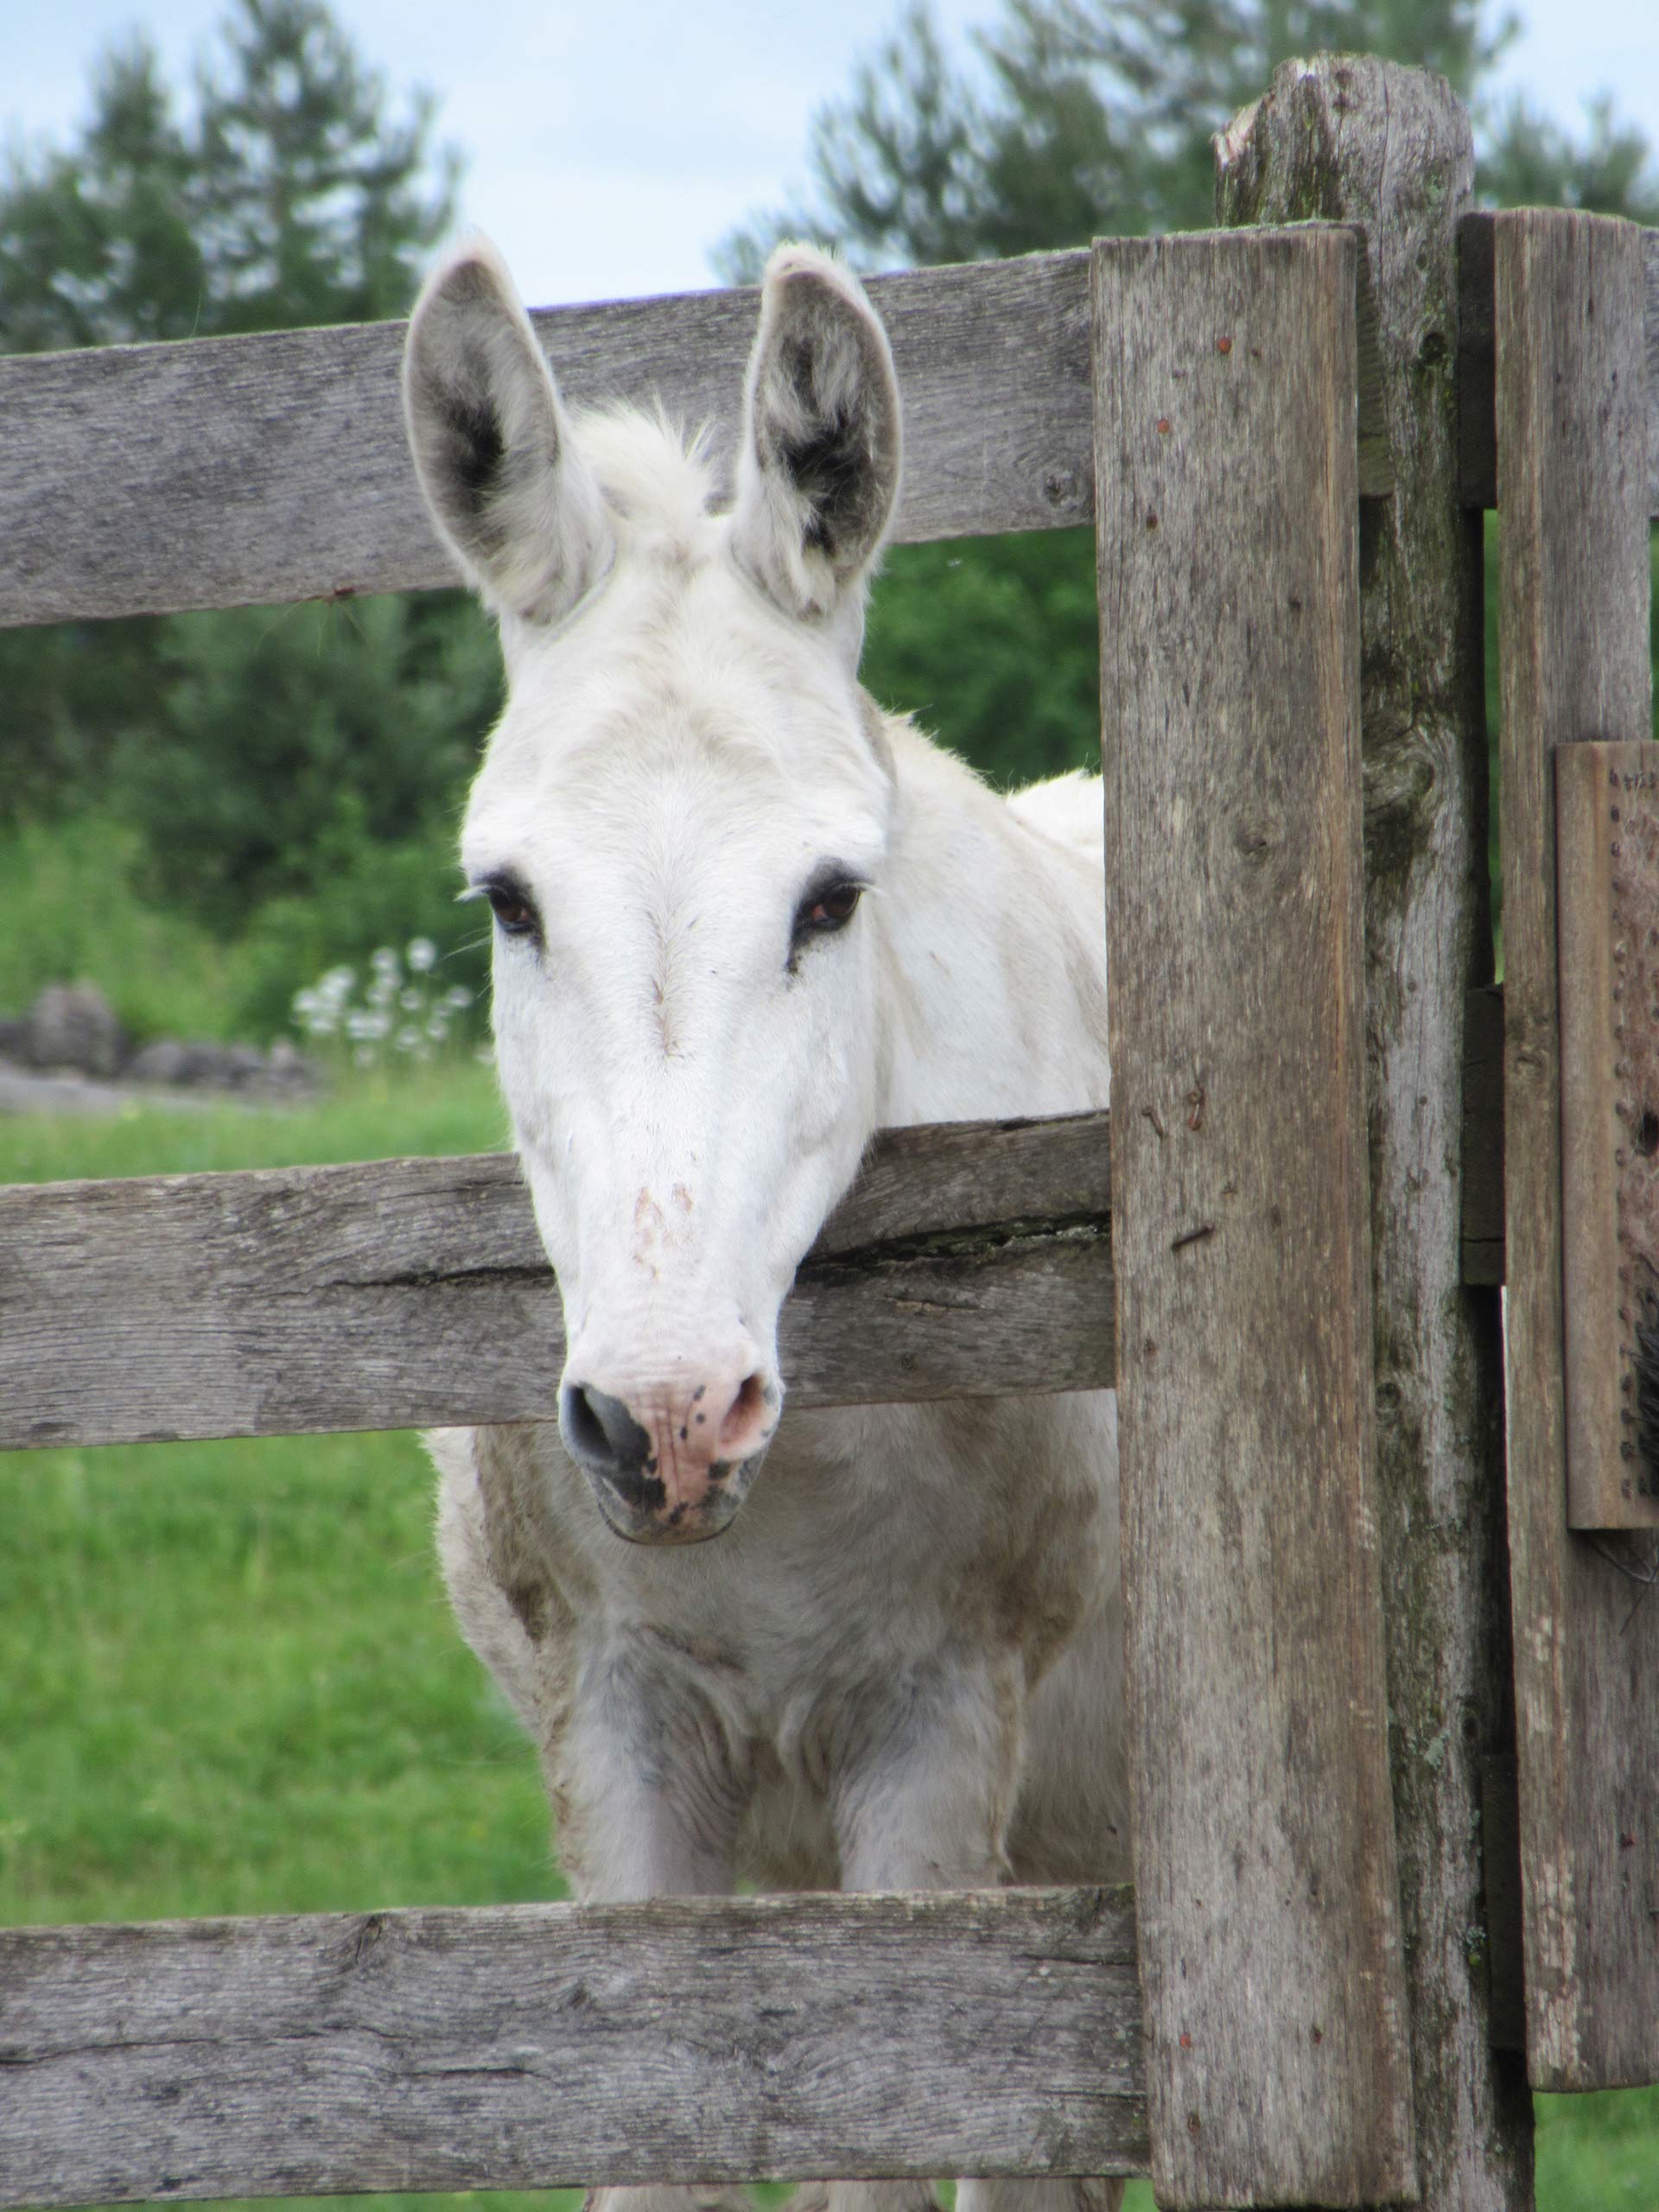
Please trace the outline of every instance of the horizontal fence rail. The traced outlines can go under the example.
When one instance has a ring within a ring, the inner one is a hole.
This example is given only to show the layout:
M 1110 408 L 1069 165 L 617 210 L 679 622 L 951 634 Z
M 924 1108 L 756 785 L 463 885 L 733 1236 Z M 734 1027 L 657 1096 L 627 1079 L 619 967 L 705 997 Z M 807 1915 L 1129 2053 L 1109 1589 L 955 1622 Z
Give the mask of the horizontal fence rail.
M 440 587 L 457 580 L 429 528 L 404 446 L 397 383 L 404 325 L 392 322 L 0 359 L 0 626 Z M 906 482 L 894 534 L 899 542 L 1086 524 L 1094 512 L 1088 336 L 1088 253 L 1080 251 L 873 278 L 869 289 L 889 328 L 906 406 Z M 716 452 L 728 458 L 756 310 L 754 292 L 737 289 L 546 310 L 533 318 L 572 401 L 659 398 L 672 416 L 713 427 Z M 1490 215 L 1465 219 L 1461 359 L 1464 497 L 1472 505 L 1495 501 Z M 1647 234 L 1650 511 L 1659 516 L 1659 232 Z M 1361 493 L 1388 489 L 1389 464 L 1371 384 L 1361 377 Z
M 0 623 L 13 624 L 443 586 L 459 580 L 429 526 L 405 449 L 397 382 L 405 325 L 385 323 L 0 360 Z M 904 396 L 906 467 L 899 540 L 1089 524 L 1093 507 L 1086 252 L 880 277 L 869 289 L 888 327 Z M 758 294 L 737 289 L 543 311 L 533 318 L 570 402 L 657 399 L 687 425 L 710 424 L 723 461 L 734 448 L 744 367 L 754 334 Z
M 397 384 L 404 324 L 391 322 L 0 359 L 0 626 L 442 587 L 459 581 L 429 527 L 404 447 Z M 1089 366 L 1089 253 L 1081 251 L 896 274 L 869 282 L 892 343 L 905 405 L 906 480 L 893 536 L 900 542 L 1087 524 L 1093 517 L 1092 415 Z M 729 290 L 546 310 L 532 318 L 570 401 L 658 401 L 687 425 L 709 424 L 728 473 L 758 301 L 753 290 Z M 1362 491 L 1387 488 L 1387 460 L 1371 386 L 1363 385 L 1359 429 Z
M 0 1189 L 0 1446 L 82 1444 L 554 1418 L 563 1352 L 559 1300 L 514 1159 L 490 1156 L 88 1182 Z M 783 1317 L 780 1354 L 791 1404 L 801 1407 L 1108 1388 L 1114 1380 L 1108 1117 L 1101 1113 L 1033 1122 L 951 1124 L 885 1131 L 803 1267 Z
M 495 1155 L 0 1187 L 0 1448 L 553 1419 L 563 1353 L 559 1300 L 514 1159 Z M 1116 1378 L 1107 1115 L 933 1125 L 881 1132 L 858 1179 L 804 1262 L 783 1315 L 780 1350 L 791 1405 L 803 1408 L 1111 1387 Z M 1501 994 L 1471 995 L 1465 1127 L 1465 1280 L 1503 1281 Z
M 611 1907 L 542 1906 L 0 1931 L 0 2201 L 27 2205 L 389 2190 L 505 2189 L 685 2179 L 1145 2171 L 1147 2161 L 1141 2006 L 1129 1893 L 1090 1889 L 918 1896 L 688 1899 Z

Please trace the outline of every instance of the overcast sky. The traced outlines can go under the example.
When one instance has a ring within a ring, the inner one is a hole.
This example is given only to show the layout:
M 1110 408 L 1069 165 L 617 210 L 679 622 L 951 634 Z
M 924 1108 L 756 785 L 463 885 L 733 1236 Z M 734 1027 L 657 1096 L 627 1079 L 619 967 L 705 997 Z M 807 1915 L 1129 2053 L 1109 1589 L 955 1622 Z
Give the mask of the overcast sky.
M 826 7 L 742 0 L 334 0 L 334 9 L 365 55 L 397 87 L 423 84 L 439 98 L 441 132 L 467 156 L 463 213 L 501 244 L 530 302 L 537 305 L 694 289 L 715 283 L 708 249 L 751 209 L 776 203 L 802 175 L 809 123 L 817 106 L 845 91 L 852 66 L 895 22 L 900 0 L 836 0 Z M 223 0 L 161 0 L 142 10 L 124 0 L 0 0 L 0 131 L 35 143 L 69 134 L 86 111 L 88 61 L 105 41 L 142 20 L 160 48 L 169 74 L 179 81 L 223 11 Z M 1522 90 L 1565 124 L 1579 124 L 1583 100 L 1605 89 L 1659 146 L 1659 0 L 1522 0 L 1523 34 L 1504 64 L 1500 83 Z M 995 0 L 934 0 L 937 19 L 959 41 L 971 25 L 995 16 Z

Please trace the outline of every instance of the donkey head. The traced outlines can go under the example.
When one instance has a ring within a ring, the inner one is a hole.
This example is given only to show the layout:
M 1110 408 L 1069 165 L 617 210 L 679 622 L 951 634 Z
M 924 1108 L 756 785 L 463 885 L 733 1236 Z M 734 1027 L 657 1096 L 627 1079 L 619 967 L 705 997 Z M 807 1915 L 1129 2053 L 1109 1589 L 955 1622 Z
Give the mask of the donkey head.
M 571 418 L 499 257 L 480 240 L 463 245 L 427 283 L 410 326 L 404 388 L 411 450 L 433 519 L 500 626 L 509 695 L 467 806 L 461 852 L 469 887 L 493 909 L 497 1061 L 543 1239 L 561 1287 L 567 1340 L 560 1430 L 613 1529 L 640 1541 L 689 1541 L 718 1534 L 739 1509 L 780 1415 L 776 1322 L 797 1266 L 855 1167 L 874 1122 L 879 1046 L 874 928 L 895 797 L 880 725 L 855 683 L 866 582 L 898 489 L 899 410 L 887 341 L 855 280 L 825 256 L 792 246 L 772 256 L 746 385 L 734 508 L 712 514 L 710 466 L 659 421 L 620 410 Z

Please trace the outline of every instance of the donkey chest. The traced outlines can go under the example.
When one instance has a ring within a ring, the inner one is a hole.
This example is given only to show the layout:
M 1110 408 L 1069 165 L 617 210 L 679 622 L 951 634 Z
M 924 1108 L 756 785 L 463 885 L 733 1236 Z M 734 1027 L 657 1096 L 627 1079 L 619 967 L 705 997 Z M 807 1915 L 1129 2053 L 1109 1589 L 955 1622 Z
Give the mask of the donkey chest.
M 1026 1437 L 1014 1494 L 1004 1467 L 965 1459 L 925 1421 L 864 1427 L 849 1452 L 845 1432 L 816 1420 L 785 1435 L 735 1526 L 715 1541 L 677 1550 L 621 1544 L 600 1522 L 573 1469 L 555 1476 L 558 1535 L 548 1552 L 550 1569 L 566 1585 L 564 1612 L 575 1643 L 590 1665 L 628 1664 L 709 1702 L 731 1733 L 786 1758 L 826 1707 L 875 1697 L 918 1671 L 966 1667 L 1014 1652 L 1034 1678 L 1096 1597 L 1101 1575 L 1098 1496 L 1070 1451 L 1047 1479 L 1048 1455 Z

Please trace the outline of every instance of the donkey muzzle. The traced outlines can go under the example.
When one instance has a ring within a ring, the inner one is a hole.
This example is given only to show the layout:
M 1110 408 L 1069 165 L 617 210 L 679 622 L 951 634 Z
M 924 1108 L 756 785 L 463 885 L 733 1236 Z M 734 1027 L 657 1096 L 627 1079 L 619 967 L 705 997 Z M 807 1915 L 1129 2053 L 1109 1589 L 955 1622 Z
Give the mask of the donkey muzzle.
M 736 1514 L 765 1456 L 781 1410 L 781 1387 L 756 1371 L 734 1386 L 689 1379 L 609 1389 L 598 1381 L 568 1378 L 560 1395 L 560 1430 L 566 1450 L 588 1477 L 604 1518 L 613 1531 L 631 1541 L 671 1545 L 705 1541 L 722 1532 Z

